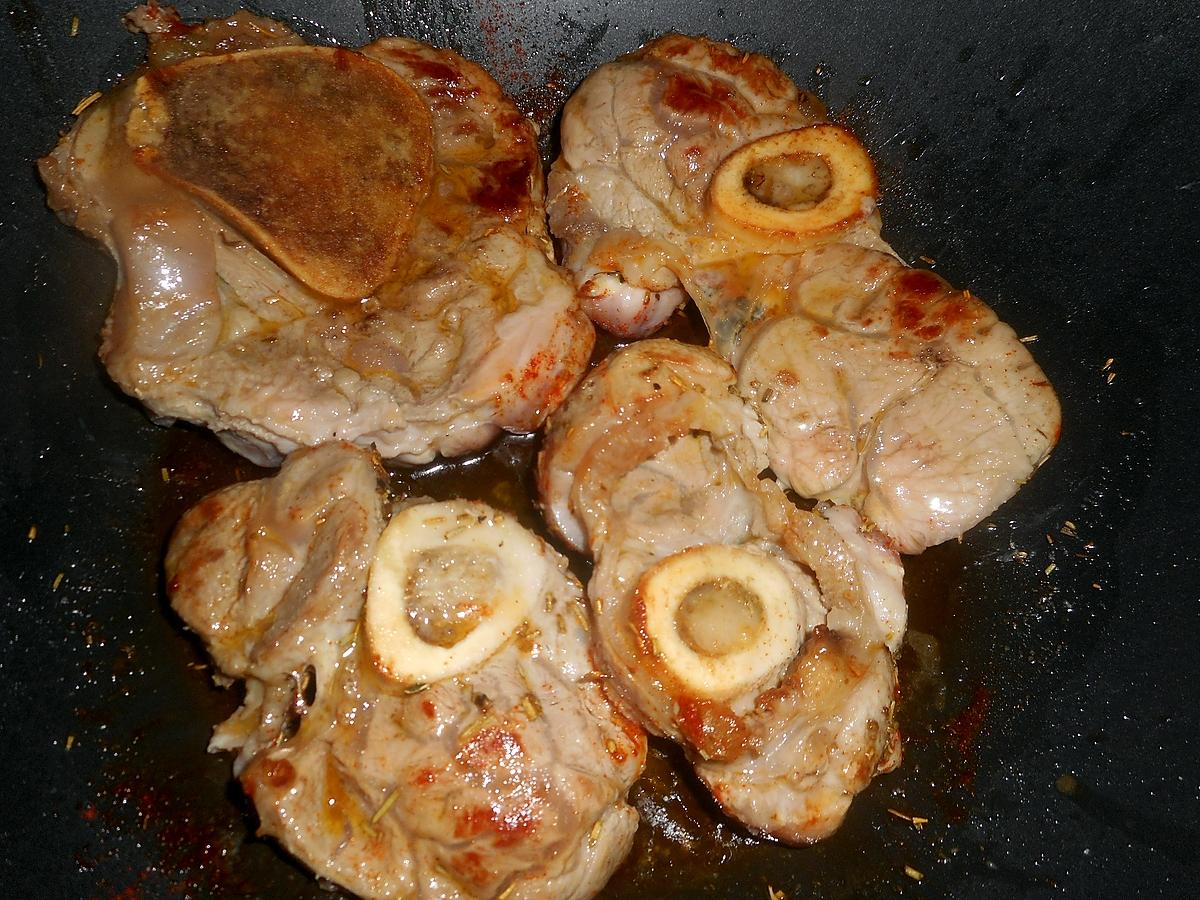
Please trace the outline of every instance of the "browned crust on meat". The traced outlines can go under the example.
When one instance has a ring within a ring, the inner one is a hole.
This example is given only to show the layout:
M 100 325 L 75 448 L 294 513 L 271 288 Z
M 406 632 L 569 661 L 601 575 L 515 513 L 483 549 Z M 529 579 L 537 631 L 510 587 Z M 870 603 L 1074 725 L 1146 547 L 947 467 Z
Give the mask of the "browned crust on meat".
M 138 165 L 202 198 L 304 283 L 333 297 L 358 298 L 370 294 L 390 273 L 411 232 L 414 212 L 427 194 L 432 157 L 432 125 L 427 107 L 410 86 L 392 70 L 358 53 L 331 47 L 286 47 L 199 58 L 150 71 L 137 84 L 139 107 L 130 118 L 127 134 Z

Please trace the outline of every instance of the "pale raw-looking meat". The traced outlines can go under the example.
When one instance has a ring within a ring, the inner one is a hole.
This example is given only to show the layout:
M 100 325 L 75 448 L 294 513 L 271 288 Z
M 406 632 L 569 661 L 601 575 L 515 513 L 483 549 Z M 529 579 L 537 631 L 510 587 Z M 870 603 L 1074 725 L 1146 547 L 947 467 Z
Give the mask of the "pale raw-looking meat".
M 821 109 L 767 59 L 701 38 L 669 35 L 595 71 L 568 102 L 562 120 L 562 152 L 550 174 L 549 219 L 594 320 L 621 335 L 647 335 L 689 294 L 705 317 L 714 349 L 739 368 L 739 390 L 754 403 L 768 429 L 769 463 L 782 482 L 804 496 L 854 505 L 907 553 L 959 536 L 1010 498 L 1046 458 L 1059 436 L 1060 410 L 1054 391 L 1026 348 L 983 302 L 924 271 L 907 268 L 880 237 L 873 166 L 848 130 L 825 122 Z M 841 212 L 822 220 L 826 201 Z
M 553 528 L 596 560 L 587 591 L 595 614 L 597 643 L 616 692 L 647 728 L 681 743 L 713 795 L 727 812 L 757 832 L 796 844 L 817 840 L 837 829 L 852 799 L 875 774 L 898 764 L 898 745 L 892 717 L 896 678 L 893 656 L 903 637 L 906 616 L 900 563 L 894 551 L 848 507 L 830 507 L 809 513 L 792 505 L 773 481 L 759 477 L 766 463 L 761 424 L 735 391 L 735 372 L 707 349 L 653 339 L 625 348 L 601 363 L 552 419 L 537 469 L 542 505 Z M 761 574 L 772 587 L 751 599 L 728 581 L 746 578 L 746 586 Z M 656 597 L 683 594 L 675 613 L 659 615 Z M 742 635 L 735 644 L 724 645 L 730 634 Z
M 379 669 L 397 648 L 377 639 L 367 616 L 388 516 L 386 477 L 373 454 L 341 442 L 292 454 L 274 478 L 235 485 L 209 496 L 185 515 L 171 540 L 166 565 L 171 604 L 207 645 L 222 676 L 245 681 L 245 703 L 214 735 L 210 749 L 237 751 L 235 770 L 259 814 L 261 829 L 320 875 L 366 897 L 589 897 L 599 891 L 630 846 L 638 819 L 624 797 L 644 765 L 645 738 L 640 729 L 607 701 L 593 667 L 582 590 L 553 549 L 525 531 L 519 539 L 528 548 L 515 576 L 530 594 L 522 619 L 488 656 L 443 679 L 419 683 Z M 434 541 L 422 559 L 438 564 L 409 578 L 425 584 L 415 628 L 430 627 L 435 655 L 455 646 L 439 625 L 463 626 L 464 599 L 487 604 L 486 590 L 469 590 L 456 574 L 479 561 L 457 545 Z M 467 527 L 521 527 L 480 503 L 403 504 L 390 515 L 465 519 Z M 500 575 L 513 579 L 504 553 L 490 560 Z
M 294 197 L 362 193 L 364 220 L 388 226 L 388 247 L 365 259 L 392 270 L 366 297 L 334 298 L 318 293 L 264 252 L 264 248 L 290 264 L 307 259 L 284 240 L 258 244 L 190 192 L 151 173 L 164 167 L 134 163 L 135 155 L 156 152 L 151 86 L 196 73 L 198 60 L 217 54 L 286 53 L 303 42 L 285 26 L 244 12 L 198 25 L 184 25 L 165 8 L 146 7 L 133 18 L 151 37 L 147 64 L 88 108 L 40 167 L 52 207 L 80 230 L 105 244 L 118 263 L 118 287 L 102 336 L 101 357 L 113 380 L 163 421 L 181 419 L 209 426 L 228 446 L 260 463 L 273 464 L 296 448 L 341 438 L 375 448 L 385 457 L 416 463 L 477 450 L 503 431 L 532 432 L 573 386 L 586 367 L 594 336 L 564 273 L 552 261 L 544 221 L 542 175 L 534 131 L 488 74 L 456 54 L 401 38 L 383 38 L 360 52 L 336 50 L 332 61 L 354 59 L 353 70 L 399 78 L 429 116 L 417 116 L 429 130 L 428 178 L 401 171 L 390 195 L 368 183 L 322 192 L 320 181 L 288 196 L 293 230 L 303 240 L 316 215 Z M 406 183 L 421 203 L 384 221 L 387 196 L 402 200 Z M 305 119 L 284 108 L 275 115 L 303 140 Z M 414 173 L 421 161 L 421 121 L 411 125 Z M 353 272 L 317 283 L 345 287 Z M 205 122 L 220 121 L 221 109 L 205 110 Z M 252 196 L 238 207 L 258 215 Z M 358 222 L 353 206 L 339 211 Z M 319 267 L 295 263 L 301 274 Z M 361 243 L 348 233 L 344 246 Z

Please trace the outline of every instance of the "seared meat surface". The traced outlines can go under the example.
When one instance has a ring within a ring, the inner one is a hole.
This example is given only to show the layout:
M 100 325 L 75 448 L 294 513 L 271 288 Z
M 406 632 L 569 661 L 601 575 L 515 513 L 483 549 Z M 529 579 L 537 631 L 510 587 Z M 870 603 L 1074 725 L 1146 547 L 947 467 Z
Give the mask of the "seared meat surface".
M 564 264 L 573 272 L 586 310 L 595 322 L 623 338 L 642 337 L 655 331 L 686 298 L 680 280 L 688 264 L 689 243 L 704 227 L 706 190 L 716 167 L 731 151 L 759 137 L 820 121 L 821 105 L 802 93 L 767 60 L 721 44 L 674 35 L 655 40 L 635 53 L 600 68 L 585 80 L 564 106 L 561 129 L 562 153 L 550 171 L 548 212 L 552 232 L 564 242 Z
M 565 539 L 590 552 L 596 564 L 588 588 L 601 655 L 618 695 L 648 729 L 680 742 L 721 807 L 753 830 L 796 844 L 827 837 L 840 823 L 851 801 L 875 773 L 899 762 L 892 716 L 896 674 L 893 657 L 906 627 L 901 565 L 893 550 L 848 507 L 798 510 L 772 481 L 758 477 L 766 462 L 762 429 L 751 408 L 736 395 L 734 370 L 708 350 L 652 339 L 629 346 L 606 359 L 552 419 L 538 467 L 539 486 L 548 521 Z
M 192 26 L 155 7 L 134 17 L 151 34 L 148 64 L 89 107 L 40 168 L 51 206 L 76 227 L 105 244 L 118 263 L 118 287 L 102 336 L 101 357 L 114 381 L 160 420 L 182 419 L 209 426 L 228 446 L 260 463 L 273 464 L 296 448 L 342 438 L 410 463 L 465 453 L 485 445 L 503 430 L 532 431 L 582 375 L 595 337 L 563 273 L 553 264 L 544 223 L 542 173 L 533 130 L 486 72 L 456 54 L 400 38 L 384 38 L 359 52 L 307 47 L 283 25 L 245 13 Z
M 739 368 L 739 390 L 755 405 L 767 426 L 769 463 L 782 482 L 804 496 L 853 505 L 907 553 L 959 536 L 1006 501 L 1045 459 L 1059 437 L 1060 411 L 1057 396 L 1023 343 L 977 298 L 899 260 L 880 236 L 874 170 L 865 151 L 845 128 L 825 122 L 822 110 L 767 59 L 701 38 L 669 35 L 595 71 L 569 101 L 563 115 L 562 152 L 550 174 L 549 220 L 593 320 L 623 336 L 652 332 L 688 294 L 696 301 L 708 326 L 714 349 Z
M 170 543 L 166 566 L 171 603 L 190 628 L 204 639 L 222 675 L 245 681 L 245 703 L 214 735 L 211 749 L 237 751 L 235 769 L 260 818 L 261 829 L 319 874 L 368 897 L 588 897 L 598 892 L 629 848 L 638 819 L 624 797 L 645 761 L 645 734 L 609 703 L 593 670 L 583 593 L 560 556 L 509 518 L 477 502 L 406 503 L 389 510 L 384 475 L 374 455 L 346 444 L 333 444 L 292 454 L 274 478 L 227 487 L 187 512 Z
M 1060 411 L 1057 398 L 1043 373 L 1012 329 L 969 292 L 955 290 L 934 274 L 905 267 L 889 254 L 842 243 L 818 248 L 798 256 L 774 257 L 752 273 L 733 265 L 705 273 L 709 286 L 723 292 L 740 291 L 749 277 L 762 306 L 772 308 L 737 346 L 739 389 L 760 414 L 769 431 L 768 456 L 773 470 L 800 495 L 854 505 L 904 552 L 912 553 L 961 535 L 1012 496 L 1048 455 L 1059 436 Z

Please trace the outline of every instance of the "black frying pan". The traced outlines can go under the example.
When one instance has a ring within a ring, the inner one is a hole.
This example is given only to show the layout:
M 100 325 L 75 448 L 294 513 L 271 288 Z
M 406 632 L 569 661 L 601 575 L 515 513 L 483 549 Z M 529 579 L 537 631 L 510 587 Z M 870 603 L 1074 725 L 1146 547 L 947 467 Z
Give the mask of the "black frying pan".
M 752 840 L 713 812 L 669 751 L 656 745 L 648 778 L 634 792 L 645 822 L 633 855 L 604 895 L 764 897 L 768 886 L 800 896 L 1192 896 L 1200 870 L 1200 752 L 1195 673 L 1200 666 L 1200 576 L 1193 513 L 1200 505 L 1195 440 L 1200 404 L 1196 284 L 1200 284 L 1199 25 L 1192 2 L 868 2 L 648 3 L 643 0 L 317 3 L 268 0 L 257 11 L 286 19 L 311 39 L 355 45 L 394 32 L 453 47 L 488 67 L 549 134 L 562 100 L 590 69 L 666 29 L 707 33 L 768 54 L 859 131 L 883 178 L 885 235 L 907 258 L 928 257 L 951 282 L 971 287 L 1025 336 L 1064 400 L 1064 440 L 1023 493 L 963 539 L 908 562 L 913 640 L 903 656 L 905 764 L 861 795 L 838 834 L 813 848 L 789 849 Z M 0 667 L 0 753 L 8 783 L 0 820 L 0 894 L 9 897 L 329 896 L 253 832 L 252 816 L 230 781 L 230 759 L 203 753 L 210 727 L 234 708 L 236 696 L 211 688 L 203 654 L 168 611 L 160 592 L 160 556 L 169 527 L 188 505 L 216 486 L 258 474 L 196 429 L 159 429 L 107 382 L 93 356 L 114 273 L 105 254 L 51 217 L 31 163 L 52 146 L 76 101 L 127 72 L 142 58 L 142 43 L 120 27 L 124 3 L 9 0 L 0 34 L 3 177 L 0 343 L 4 351 Z M 485 496 L 536 522 L 526 489 L 535 440 L 508 440 L 477 464 L 410 475 L 424 493 Z M 185 16 L 229 12 L 230 3 L 184 3 Z M 686 316 L 671 325 L 678 336 L 701 334 Z

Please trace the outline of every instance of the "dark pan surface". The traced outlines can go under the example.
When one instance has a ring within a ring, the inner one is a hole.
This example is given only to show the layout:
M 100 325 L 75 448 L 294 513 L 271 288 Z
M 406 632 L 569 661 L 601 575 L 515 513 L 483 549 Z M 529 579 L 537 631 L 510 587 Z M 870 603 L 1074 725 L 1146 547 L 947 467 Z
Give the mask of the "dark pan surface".
M 400 32 L 455 48 L 487 66 L 547 131 L 565 97 L 591 68 L 667 29 L 707 33 L 771 55 L 860 132 L 882 172 L 886 234 L 906 257 L 928 256 L 951 282 L 968 286 L 1025 336 L 1064 400 L 1064 439 L 1054 457 L 1017 498 L 964 539 L 909 562 L 912 639 L 903 659 L 905 763 L 858 799 L 843 829 L 825 844 L 797 850 L 751 841 L 708 809 L 662 747 L 635 796 L 645 820 L 635 852 L 604 896 L 764 897 L 768 884 L 790 896 L 1194 896 L 1200 846 L 1200 728 L 1195 673 L 1200 667 L 1200 545 L 1193 522 L 1200 503 L 1200 330 L 1194 313 L 1200 276 L 1200 28 L 1192 2 L 760 2 L 745 9 L 708 3 L 548 0 L 269 2 L 256 9 L 291 22 L 311 39 L 352 44 Z M 0 236 L 3 458 L 0 467 L 0 753 L 7 785 L 0 815 L 0 895 L 8 897 L 329 897 L 253 832 L 253 818 L 230 781 L 230 758 L 204 754 L 209 729 L 235 706 L 236 694 L 212 688 L 203 653 L 173 618 L 160 594 L 160 558 L 169 527 L 188 505 L 216 486 L 259 473 L 192 428 L 157 429 L 105 379 L 94 355 L 114 272 L 105 253 L 53 219 L 31 166 L 69 123 L 74 103 L 135 66 L 143 46 L 120 26 L 125 4 L 8 1 L 0 37 L 3 173 Z M 536 522 L 527 489 L 534 440 L 508 440 L 478 464 L 404 475 L 429 495 L 481 495 Z M 229 12 L 232 4 L 186 3 L 186 16 Z M 920 830 L 888 810 L 929 819 Z M 686 318 L 673 324 L 680 336 L 696 332 Z

